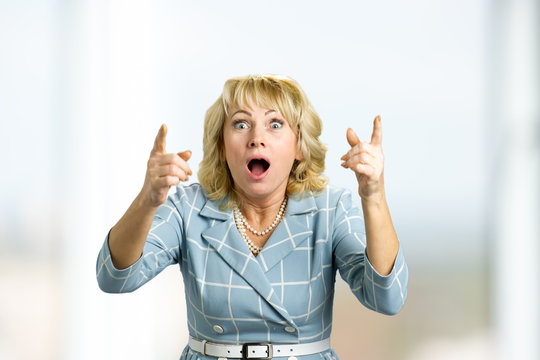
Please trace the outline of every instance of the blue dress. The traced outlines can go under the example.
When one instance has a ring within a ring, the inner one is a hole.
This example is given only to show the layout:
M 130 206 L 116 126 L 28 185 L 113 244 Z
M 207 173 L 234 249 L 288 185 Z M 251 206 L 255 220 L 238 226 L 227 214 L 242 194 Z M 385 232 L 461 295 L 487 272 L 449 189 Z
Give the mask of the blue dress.
M 337 270 L 363 305 L 377 312 L 389 315 L 395 314 L 402 308 L 407 296 L 408 269 L 400 246 L 392 271 L 387 277 L 378 274 L 365 255 L 366 237 L 361 209 L 354 205 L 349 191 L 328 186 L 320 196 L 305 195 L 302 199 L 290 198 L 284 216 L 257 257 L 253 256 L 236 227 L 232 210 L 220 210 L 219 203 L 208 199 L 203 188 L 198 183 L 187 186 L 177 186 L 175 194 L 157 209 L 141 258 L 127 269 L 116 269 L 111 260 L 107 235 L 98 256 L 96 267 L 98 284 L 103 291 L 113 293 L 133 292 L 170 265 L 178 264 L 183 277 L 186 299 L 188 329 L 191 336 L 211 342 L 237 345 L 245 342 L 302 343 L 317 341 L 330 337 L 335 278 Z M 322 359 L 339 359 L 331 349 L 319 354 L 296 357 L 301 360 Z M 180 359 L 217 359 L 192 351 L 187 345 Z

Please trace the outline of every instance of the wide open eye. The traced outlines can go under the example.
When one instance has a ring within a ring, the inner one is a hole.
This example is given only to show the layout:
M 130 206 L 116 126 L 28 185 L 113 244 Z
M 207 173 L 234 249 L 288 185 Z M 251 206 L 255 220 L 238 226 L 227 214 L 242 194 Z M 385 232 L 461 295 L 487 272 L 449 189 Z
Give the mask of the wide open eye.
M 233 127 L 236 129 L 247 129 L 248 127 L 247 122 L 243 120 L 237 120 L 233 122 Z
M 273 129 L 278 129 L 282 127 L 283 127 L 283 121 L 276 119 L 275 119 L 270 123 L 270 127 Z

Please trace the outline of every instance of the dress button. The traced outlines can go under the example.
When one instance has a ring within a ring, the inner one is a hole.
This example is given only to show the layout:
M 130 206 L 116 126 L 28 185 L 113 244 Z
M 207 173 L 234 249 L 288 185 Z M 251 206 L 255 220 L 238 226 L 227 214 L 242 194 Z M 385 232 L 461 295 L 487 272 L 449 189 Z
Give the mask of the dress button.
M 222 327 L 218 325 L 214 325 L 213 328 L 213 329 L 215 332 L 220 334 L 224 332 L 222 331 L 224 331 Z
M 295 332 L 295 328 L 290 326 L 286 326 L 285 329 L 285 331 L 291 333 Z

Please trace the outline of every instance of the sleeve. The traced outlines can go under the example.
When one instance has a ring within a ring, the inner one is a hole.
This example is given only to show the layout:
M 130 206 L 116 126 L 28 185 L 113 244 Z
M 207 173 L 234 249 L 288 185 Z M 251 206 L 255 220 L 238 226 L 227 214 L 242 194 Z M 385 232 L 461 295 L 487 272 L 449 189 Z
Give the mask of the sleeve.
M 396 256 L 391 273 L 385 276 L 379 274 L 374 268 L 365 254 L 366 242 L 365 227 L 360 207 L 353 205 L 350 192 L 346 191 L 342 195 L 337 204 L 335 217 L 335 224 L 333 236 L 333 251 L 334 261 L 342 279 L 348 283 L 353 293 L 364 306 L 377 312 L 388 315 L 397 314 L 404 304 L 407 296 L 408 271 L 401 245 Z
M 181 258 L 180 247 L 183 237 L 183 221 L 170 195 L 166 202 L 159 207 L 155 215 L 140 258 L 128 268 L 118 270 L 112 263 L 109 245 L 109 231 L 98 255 L 96 266 L 96 273 L 98 284 L 101 290 L 108 293 L 119 293 L 132 292 L 146 283 L 168 266 L 179 262 Z

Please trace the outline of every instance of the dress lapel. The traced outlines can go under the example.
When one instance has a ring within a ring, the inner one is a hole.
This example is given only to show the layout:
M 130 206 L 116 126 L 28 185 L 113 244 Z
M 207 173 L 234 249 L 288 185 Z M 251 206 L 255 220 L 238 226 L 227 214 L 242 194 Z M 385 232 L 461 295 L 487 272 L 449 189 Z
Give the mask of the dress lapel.
M 215 225 L 203 231 L 202 236 L 217 252 L 229 266 L 237 272 L 247 282 L 278 312 L 285 318 L 288 323 L 295 325 L 289 314 L 282 305 L 280 300 L 274 291 L 269 281 L 259 263 L 251 253 L 247 245 L 236 228 L 233 215 L 231 210 L 220 210 L 218 206 L 215 202 L 208 200 L 200 213 L 203 216 L 224 221 L 216 221 Z
M 309 223 L 311 219 L 310 214 L 316 210 L 316 205 L 312 195 L 301 200 L 294 198 L 289 199 L 285 216 L 276 228 L 258 256 L 263 266 L 265 272 L 267 272 L 281 260 L 311 237 L 313 232 L 310 228 Z

